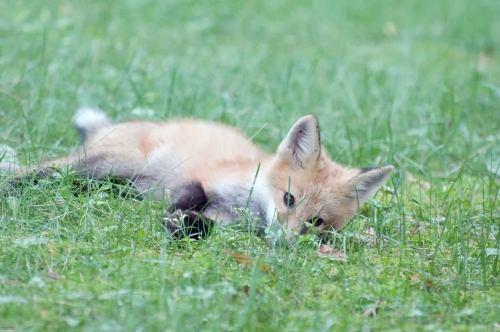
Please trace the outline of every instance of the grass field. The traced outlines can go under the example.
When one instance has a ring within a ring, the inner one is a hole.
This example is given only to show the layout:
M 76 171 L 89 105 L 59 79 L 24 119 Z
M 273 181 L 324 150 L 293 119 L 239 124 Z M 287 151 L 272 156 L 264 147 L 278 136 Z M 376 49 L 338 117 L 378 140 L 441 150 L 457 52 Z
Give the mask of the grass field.
M 78 145 L 78 138 L 70 123 L 75 110 L 82 106 L 98 106 L 118 120 L 134 118 L 157 120 L 190 117 L 221 121 L 238 127 L 271 153 L 297 118 L 312 113 L 319 117 L 324 145 L 333 159 L 352 167 L 392 164 L 397 168 L 388 184 L 342 231 L 331 236 L 328 245 L 347 254 L 346 262 L 318 255 L 319 238 L 307 235 L 294 247 L 269 248 L 263 239 L 234 229 L 224 229 L 199 242 L 188 240 L 171 241 L 157 222 L 164 203 L 121 197 L 121 187 L 103 183 L 83 183 L 81 189 L 65 176 L 25 186 L 19 197 L 0 197 L 0 324 L 3 330 L 30 331 L 384 331 L 500 331 L 500 201 L 500 4 L 499 0 L 265 1 L 154 1 L 142 0 L 106 1 L 21 0 L 0 2 L 0 154 L 4 160 L 31 164 L 68 153 Z

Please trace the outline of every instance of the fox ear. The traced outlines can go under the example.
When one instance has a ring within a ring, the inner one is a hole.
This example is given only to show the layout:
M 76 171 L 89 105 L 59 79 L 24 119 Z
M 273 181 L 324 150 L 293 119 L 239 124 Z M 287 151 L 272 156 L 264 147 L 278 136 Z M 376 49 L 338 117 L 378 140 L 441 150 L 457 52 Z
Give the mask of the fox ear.
M 310 162 L 316 162 L 320 155 L 321 151 L 321 146 L 319 128 L 317 120 L 313 115 L 308 115 L 299 119 L 292 127 L 286 137 L 281 143 L 278 148 L 278 156 L 290 162 L 294 165 L 301 167 Z
M 360 206 L 364 204 L 368 199 L 372 198 L 379 189 L 385 184 L 388 179 L 390 174 L 394 167 L 390 165 L 374 168 L 365 168 L 359 169 L 359 173 L 350 181 L 354 182 L 353 196 L 357 197 Z

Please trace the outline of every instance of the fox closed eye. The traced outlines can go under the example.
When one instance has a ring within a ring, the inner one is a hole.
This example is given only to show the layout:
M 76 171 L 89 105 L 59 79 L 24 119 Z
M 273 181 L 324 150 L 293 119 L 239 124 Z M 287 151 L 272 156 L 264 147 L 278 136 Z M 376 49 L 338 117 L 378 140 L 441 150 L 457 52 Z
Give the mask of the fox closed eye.
M 324 223 L 322 222 L 324 222 L 322 218 L 317 218 L 313 220 L 313 225 L 317 227 L 318 227 Z
M 283 198 L 285 205 L 286 205 L 290 208 L 293 208 L 294 204 L 294 196 L 287 192 L 286 192 Z

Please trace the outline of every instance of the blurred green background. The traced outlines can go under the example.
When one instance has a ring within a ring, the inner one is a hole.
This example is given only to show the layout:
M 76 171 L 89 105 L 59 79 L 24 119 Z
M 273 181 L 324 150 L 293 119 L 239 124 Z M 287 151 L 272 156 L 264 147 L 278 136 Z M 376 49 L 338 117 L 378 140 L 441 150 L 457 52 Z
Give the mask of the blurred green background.
M 99 106 L 119 120 L 140 117 L 159 119 L 189 116 L 227 122 L 243 129 L 251 136 L 267 122 L 267 128 L 256 135 L 256 141 L 273 150 L 291 124 L 301 115 L 312 113 L 319 117 L 325 142 L 333 157 L 348 164 L 390 162 L 403 163 L 403 168 L 418 164 L 421 170 L 438 170 L 445 172 L 457 158 L 462 160 L 488 142 L 497 141 L 499 100 L 498 57 L 500 22 L 498 1 L 258 1 L 242 2 L 220 1 L 57 1 L 3 2 L 1 24 L 0 82 L 2 118 L 1 133 L 7 144 L 34 144 L 33 153 L 52 149 L 55 141 L 67 146 L 76 142 L 68 123 L 79 106 Z M 433 152 L 440 148 L 439 157 Z M 395 153 L 399 160 L 391 160 Z

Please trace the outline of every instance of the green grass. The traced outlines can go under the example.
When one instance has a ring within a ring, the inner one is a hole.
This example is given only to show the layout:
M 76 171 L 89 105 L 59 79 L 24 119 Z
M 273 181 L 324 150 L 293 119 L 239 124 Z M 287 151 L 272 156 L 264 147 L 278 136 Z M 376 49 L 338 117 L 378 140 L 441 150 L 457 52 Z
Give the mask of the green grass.
M 333 159 L 350 166 L 373 166 L 391 163 L 397 168 L 388 184 L 344 230 L 331 237 L 329 245 L 348 254 L 346 263 L 318 256 L 319 239 L 307 236 L 295 247 L 271 249 L 259 238 L 235 229 L 217 230 L 214 235 L 200 242 L 170 240 L 157 221 L 164 204 L 122 197 L 122 187 L 84 183 L 80 189 L 68 176 L 27 185 L 18 197 L 0 197 L 0 325 L 14 327 L 19 331 L 79 330 L 86 331 L 338 331 L 401 330 L 492 331 L 500 320 L 500 206 L 498 195 L 500 187 L 500 2 L 496 0 L 324 1 L 61 1 L 0 1 L 0 156 L 10 147 L 4 159 L 13 158 L 12 151 L 24 165 L 66 154 L 78 145 L 78 137 L 69 124 L 75 110 L 81 106 L 98 106 L 118 120 L 133 118 L 160 120 L 181 117 L 193 117 L 225 122 L 240 128 L 271 153 L 297 118 L 313 112 L 321 123 L 323 143 Z M 373 227 L 379 240 L 371 246 L 364 230 Z M 248 266 L 239 263 L 230 253 L 250 255 Z M 378 308 L 376 317 L 366 317 L 365 310 Z

